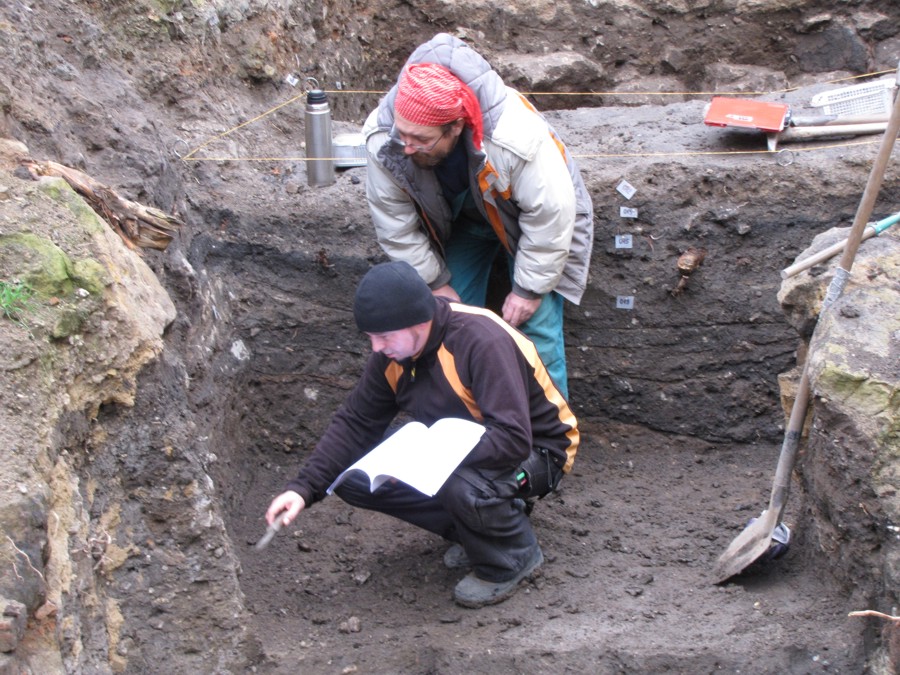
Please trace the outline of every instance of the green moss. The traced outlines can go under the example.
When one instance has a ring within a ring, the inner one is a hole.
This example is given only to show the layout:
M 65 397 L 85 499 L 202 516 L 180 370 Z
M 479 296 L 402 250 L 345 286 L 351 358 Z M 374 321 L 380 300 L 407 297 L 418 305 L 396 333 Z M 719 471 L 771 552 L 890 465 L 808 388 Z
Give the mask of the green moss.
M 72 280 L 72 267 L 70 259 L 62 250 L 50 241 L 27 232 L 0 236 L 0 246 L 13 248 L 22 258 L 24 272 L 21 278 L 40 296 L 46 298 L 56 295 L 66 295 L 72 292 L 75 286 Z
M 104 266 L 94 259 L 88 258 L 74 261 L 72 262 L 72 278 L 80 288 L 84 289 L 95 295 L 101 293 L 103 289 L 108 283 L 108 277 L 107 270 Z
M 83 288 L 93 294 L 100 293 L 105 286 L 107 276 L 105 268 L 95 260 L 87 259 L 73 262 L 65 252 L 49 240 L 29 233 L 17 233 L 8 235 L 0 235 L 0 247 L 12 249 L 22 260 L 22 279 L 39 297 L 46 298 L 69 295 L 77 288 Z
M 103 231 L 107 226 L 104 222 L 83 198 L 74 191 L 67 181 L 61 178 L 47 180 L 42 180 L 39 184 L 41 191 L 50 198 L 66 206 L 76 218 L 79 225 L 89 233 L 96 234 Z
M 827 397 L 840 401 L 866 415 L 887 415 L 895 419 L 900 413 L 900 400 L 896 388 L 885 382 L 871 378 L 868 373 L 860 372 L 853 373 L 848 371 L 846 365 L 827 365 L 818 375 L 816 387 Z

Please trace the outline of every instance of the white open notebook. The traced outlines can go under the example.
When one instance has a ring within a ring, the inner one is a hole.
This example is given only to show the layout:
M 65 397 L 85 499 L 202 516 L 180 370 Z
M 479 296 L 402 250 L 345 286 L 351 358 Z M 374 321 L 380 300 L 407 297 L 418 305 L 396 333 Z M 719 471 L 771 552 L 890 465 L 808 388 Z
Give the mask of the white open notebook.
M 428 496 L 434 496 L 449 476 L 478 442 L 485 430 L 483 425 L 470 421 L 457 418 L 442 418 L 428 427 L 418 421 L 408 423 L 340 474 L 327 490 L 330 495 L 351 471 L 362 471 L 369 479 L 372 493 L 387 480 L 397 479 Z

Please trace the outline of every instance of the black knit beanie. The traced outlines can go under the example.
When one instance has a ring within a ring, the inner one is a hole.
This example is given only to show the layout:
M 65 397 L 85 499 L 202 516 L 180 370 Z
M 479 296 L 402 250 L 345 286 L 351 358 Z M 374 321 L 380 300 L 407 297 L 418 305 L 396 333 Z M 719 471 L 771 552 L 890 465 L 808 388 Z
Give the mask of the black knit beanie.
M 355 295 L 354 306 L 354 316 L 359 330 L 368 333 L 381 333 L 403 329 L 432 320 L 435 308 L 435 301 L 431 291 L 412 266 L 405 262 L 398 261 L 378 264 L 368 271 L 359 284 Z

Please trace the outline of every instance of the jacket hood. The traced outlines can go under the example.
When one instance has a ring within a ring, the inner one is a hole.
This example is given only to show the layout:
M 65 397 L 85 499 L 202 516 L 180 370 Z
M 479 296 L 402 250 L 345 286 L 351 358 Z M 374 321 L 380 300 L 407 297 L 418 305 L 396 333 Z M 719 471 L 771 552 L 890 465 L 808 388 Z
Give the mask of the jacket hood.
M 435 63 L 445 67 L 465 84 L 473 90 L 481 108 L 484 134 L 487 138 L 491 136 L 503 111 L 507 90 L 501 78 L 484 58 L 460 39 L 445 33 L 441 33 L 418 47 L 410 56 L 405 65 L 413 63 Z M 394 103 L 397 93 L 398 83 L 395 83 L 379 104 L 375 121 L 377 129 L 388 132 L 392 127 L 394 120 Z M 368 127 L 370 133 L 376 130 Z

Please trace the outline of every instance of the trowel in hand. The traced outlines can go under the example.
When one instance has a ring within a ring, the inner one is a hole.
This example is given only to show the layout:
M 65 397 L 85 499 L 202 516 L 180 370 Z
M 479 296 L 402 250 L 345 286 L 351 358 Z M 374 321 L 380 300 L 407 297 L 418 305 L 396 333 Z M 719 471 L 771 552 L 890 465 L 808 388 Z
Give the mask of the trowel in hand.
M 280 513 L 279 515 L 272 524 L 268 526 L 266 532 L 255 545 L 255 550 L 262 550 L 266 548 L 280 529 L 282 526 L 282 518 Z

